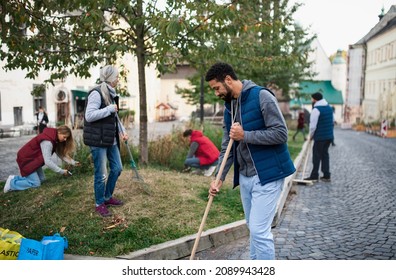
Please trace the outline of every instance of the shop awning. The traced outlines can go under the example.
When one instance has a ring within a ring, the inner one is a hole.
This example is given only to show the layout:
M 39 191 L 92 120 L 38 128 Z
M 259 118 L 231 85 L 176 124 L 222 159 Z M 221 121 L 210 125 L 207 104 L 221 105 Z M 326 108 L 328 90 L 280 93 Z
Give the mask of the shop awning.
M 290 107 L 298 107 L 304 104 L 311 104 L 311 94 L 318 92 L 322 93 L 323 96 L 330 105 L 341 105 L 344 103 L 341 91 L 337 90 L 332 86 L 331 81 L 301 81 L 300 84 L 300 93 L 302 97 L 298 99 L 294 99 L 290 101 Z
M 73 95 L 73 100 L 85 100 L 87 96 L 88 92 L 83 90 L 79 90 L 77 89 L 75 90 L 71 90 L 71 91 Z

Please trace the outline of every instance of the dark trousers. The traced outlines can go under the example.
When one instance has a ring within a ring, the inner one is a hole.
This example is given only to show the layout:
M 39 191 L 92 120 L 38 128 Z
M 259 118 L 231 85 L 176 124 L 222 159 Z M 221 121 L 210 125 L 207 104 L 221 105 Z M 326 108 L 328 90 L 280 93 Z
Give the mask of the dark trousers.
M 47 125 L 45 124 L 41 124 L 41 122 L 38 126 L 38 129 L 39 133 L 42 133 L 45 127 L 46 129 Z
M 305 139 L 305 129 L 303 128 L 298 128 L 296 132 L 295 133 L 292 138 L 293 138 L 294 141 L 298 133 L 302 133 L 305 141 L 306 137 Z
M 326 178 L 330 178 L 330 170 L 329 155 L 328 151 L 330 146 L 332 142 L 332 140 L 327 140 L 323 141 L 314 141 L 312 158 L 313 166 L 310 177 L 313 178 L 319 178 L 319 167 L 321 163 L 321 171 L 323 172 L 323 176 Z

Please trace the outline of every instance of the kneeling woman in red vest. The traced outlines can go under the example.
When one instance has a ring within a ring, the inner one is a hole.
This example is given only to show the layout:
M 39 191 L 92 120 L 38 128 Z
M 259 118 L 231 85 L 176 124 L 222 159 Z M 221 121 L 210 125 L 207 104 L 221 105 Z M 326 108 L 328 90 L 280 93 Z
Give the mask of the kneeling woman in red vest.
M 53 161 L 52 156 L 54 152 L 64 161 L 72 165 L 79 165 L 79 162 L 75 161 L 70 157 L 70 153 L 74 151 L 74 142 L 71 130 L 68 126 L 63 125 L 56 128 L 45 128 L 43 132 L 32 139 L 19 150 L 17 154 L 17 162 L 20 170 L 21 176 L 10 175 L 6 182 L 4 189 L 4 192 L 15 190 L 23 190 L 34 187 L 39 187 L 45 179 L 44 173 L 42 167 L 45 165 L 52 170 L 57 173 L 67 176 L 69 175 L 68 170 L 60 168 L 57 163 Z

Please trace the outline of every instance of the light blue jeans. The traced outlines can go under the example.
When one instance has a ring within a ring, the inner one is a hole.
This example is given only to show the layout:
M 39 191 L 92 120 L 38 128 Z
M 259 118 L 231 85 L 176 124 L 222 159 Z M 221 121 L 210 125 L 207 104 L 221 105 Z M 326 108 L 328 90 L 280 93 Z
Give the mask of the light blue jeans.
M 45 176 L 42 167 L 41 167 L 36 170 L 36 171 L 25 177 L 20 176 L 16 176 L 11 180 L 10 185 L 10 190 L 22 191 L 27 189 L 36 187 L 40 187 L 43 181 L 45 181 Z
M 96 147 L 90 146 L 91 154 L 93 159 L 94 165 L 94 185 L 95 199 L 96 207 L 103 203 L 112 197 L 115 187 L 117 181 L 122 171 L 122 164 L 119 150 L 117 145 L 113 145 L 109 147 Z M 107 161 L 108 159 L 110 171 L 107 179 Z
M 261 186 L 258 176 L 246 177 L 240 174 L 240 189 L 242 202 L 246 220 L 250 233 L 250 258 L 253 260 L 271 260 L 275 259 L 275 251 L 273 237 L 271 230 L 271 225 L 275 214 L 277 202 L 280 196 L 284 183 L 284 179 L 280 179 Z

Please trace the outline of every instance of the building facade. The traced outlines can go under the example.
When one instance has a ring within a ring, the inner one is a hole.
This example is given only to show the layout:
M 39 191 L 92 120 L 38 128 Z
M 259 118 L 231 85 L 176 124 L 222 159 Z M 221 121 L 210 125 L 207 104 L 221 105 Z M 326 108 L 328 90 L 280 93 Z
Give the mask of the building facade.
M 396 5 L 393 5 L 385 15 L 380 15 L 380 20 L 365 36 L 356 43 L 349 47 L 348 56 L 348 78 L 345 120 L 353 124 L 363 122 L 367 124 L 374 123 L 378 123 L 384 120 L 394 122 L 396 117 Z
M 326 54 L 318 39 L 314 39 L 311 45 L 312 52 L 311 50 L 308 60 L 312 62 L 311 71 L 317 75 L 308 80 L 301 81 L 299 84 L 299 94 L 302 96 L 291 101 L 291 108 L 301 108 L 310 113 L 312 108 L 310 95 L 316 92 L 320 92 L 329 104 L 329 105 L 333 107 L 335 120 L 339 123 L 343 122 L 344 99 L 346 88 L 346 62 L 342 55 L 342 51 L 338 50 L 335 57 L 332 62 Z

